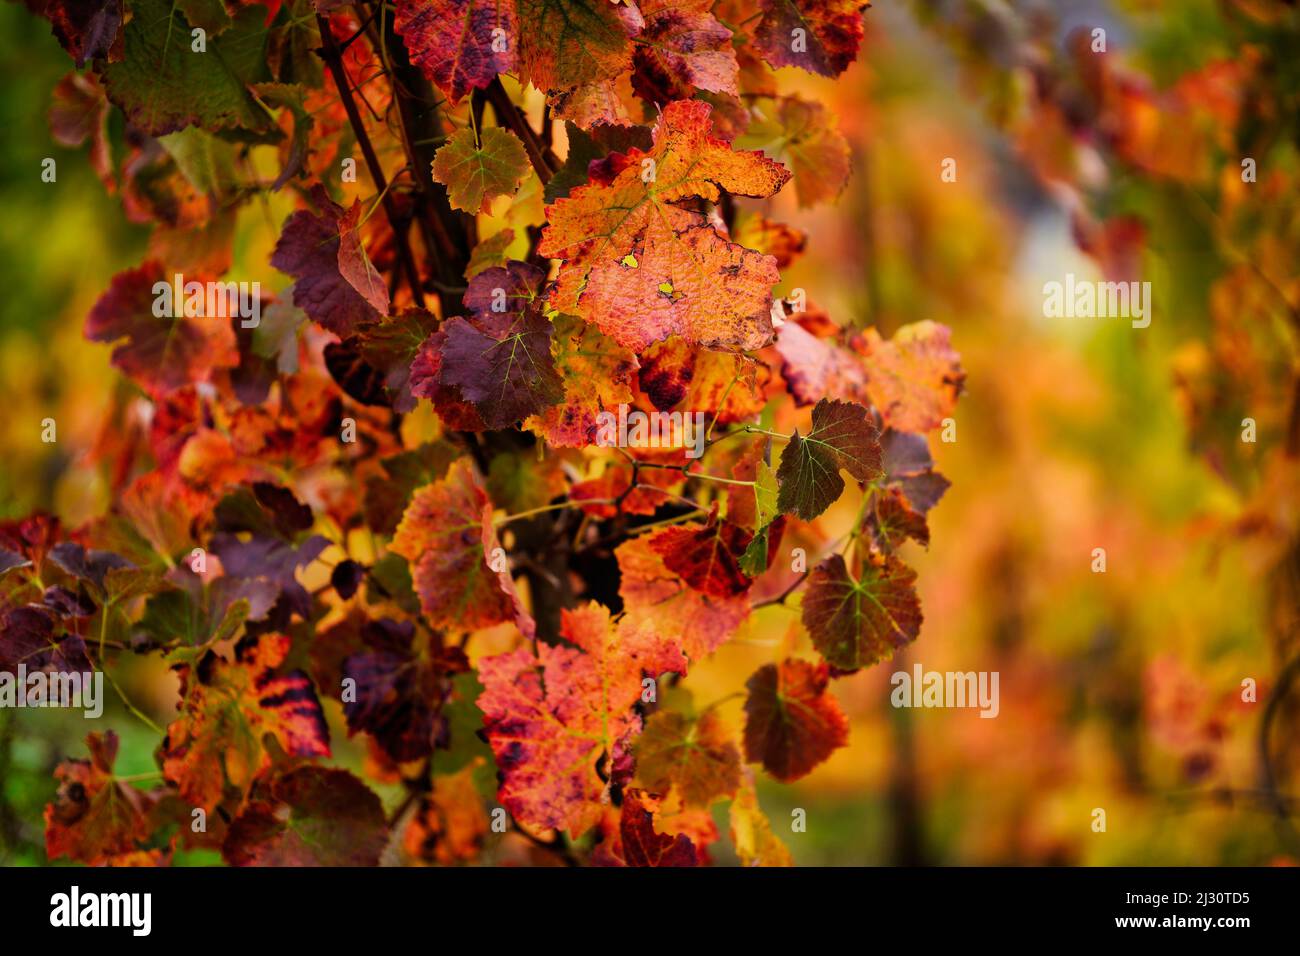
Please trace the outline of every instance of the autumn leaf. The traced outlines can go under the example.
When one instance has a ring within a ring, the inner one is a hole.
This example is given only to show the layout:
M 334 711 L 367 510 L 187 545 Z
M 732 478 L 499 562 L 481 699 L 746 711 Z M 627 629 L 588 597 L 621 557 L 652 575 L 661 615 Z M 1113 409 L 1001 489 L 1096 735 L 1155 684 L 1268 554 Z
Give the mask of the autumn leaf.
M 121 0 L 52 0 L 44 5 L 43 14 L 51 23 L 54 35 L 67 52 L 73 56 L 79 70 L 89 61 L 101 58 L 116 61 L 122 58 L 121 29 L 123 17 Z
M 544 91 L 574 87 L 595 81 L 614 77 L 627 66 L 631 53 L 629 37 L 616 7 L 607 0 L 518 0 L 520 63 L 522 73 L 534 86 Z
M 822 400 L 813 408 L 811 430 L 805 437 L 795 432 L 783 451 L 777 473 L 779 485 L 778 508 L 781 513 L 794 513 L 804 520 L 814 519 L 839 498 L 845 487 L 839 472 L 842 468 L 859 481 L 869 481 L 882 474 L 881 455 L 876 428 L 863 406 L 850 402 Z
M 389 307 L 389 296 L 384 281 L 372 264 L 363 246 L 359 230 L 362 220 L 363 206 L 358 199 L 338 221 L 339 240 L 338 251 L 338 269 L 340 274 L 377 314 L 386 314 Z
M 870 5 L 869 0 L 761 0 L 762 16 L 755 31 L 755 45 L 773 67 L 794 66 L 826 76 L 835 76 L 843 72 L 855 59 L 864 34 L 862 12 Z
M 738 561 L 750 543 L 753 534 L 726 520 L 719 520 L 714 513 L 707 525 L 691 524 L 665 528 L 650 540 L 649 545 L 660 557 L 667 568 L 676 574 L 694 590 L 720 598 L 730 598 L 746 592 L 752 584 L 752 579 L 739 568 Z
M 657 410 L 666 411 L 680 405 L 684 413 L 709 408 L 716 424 L 726 424 L 751 418 L 759 413 L 765 404 L 764 393 L 768 370 L 754 359 L 745 355 L 697 348 L 678 336 L 656 343 L 640 355 L 639 387 Z
M 624 89 L 624 77 L 588 82 L 572 88 L 550 91 L 547 98 L 554 119 L 581 130 L 593 130 L 603 126 L 625 128 L 632 128 L 634 124 L 628 105 L 631 94 L 629 81 Z
M 427 756 L 437 747 L 448 744 L 447 729 L 440 711 L 453 690 L 452 678 L 470 667 L 461 649 L 443 646 L 440 635 L 416 634 L 415 624 L 385 618 L 366 622 L 360 631 L 367 650 L 347 656 L 342 665 L 343 678 L 354 681 L 354 698 L 344 700 L 343 708 L 350 734 L 360 731 L 371 732 L 380 746 L 394 761 L 403 762 Z
M 185 318 L 182 308 L 173 303 L 173 313 L 157 317 L 155 285 L 161 282 L 172 283 L 159 262 L 149 261 L 138 268 L 117 274 L 109 290 L 98 299 L 86 320 L 84 332 L 89 340 L 115 344 L 112 354 L 112 363 L 151 393 L 175 389 L 192 382 L 208 380 L 216 370 L 235 366 L 240 362 L 230 322 L 213 317 Z
M 603 847 L 602 862 L 633 867 L 691 867 L 699 865 L 697 851 L 690 838 L 683 833 L 669 834 L 655 831 L 655 816 L 659 809 L 659 798 L 636 788 L 625 791 L 619 822 L 617 844 L 611 848 Z
M 805 207 L 835 199 L 847 185 L 851 172 L 850 149 L 847 141 L 836 125 L 833 115 L 825 104 L 795 96 L 788 96 L 772 99 L 761 99 L 751 106 L 751 121 L 744 135 L 737 141 L 737 145 L 758 149 L 790 166 L 799 203 Z
M 651 103 L 664 104 L 674 100 L 689 100 L 697 90 L 736 94 L 738 66 L 731 42 L 733 34 L 711 14 L 712 0 L 646 0 L 638 5 L 644 22 L 635 46 L 632 84 L 638 95 Z
M 471 279 L 463 300 L 473 313 L 468 319 L 458 317 L 445 321 L 429 345 L 440 352 L 439 386 L 455 388 L 462 399 L 473 405 L 489 428 L 504 428 L 559 402 L 564 397 L 564 383 L 555 369 L 551 349 L 552 326 L 537 291 L 544 277 L 538 268 L 522 262 L 511 262 L 504 268 L 488 269 Z
M 412 494 L 419 488 L 442 478 L 455 460 L 460 456 L 460 449 L 444 440 L 422 444 L 415 448 L 381 459 L 380 464 L 384 474 L 371 476 L 366 483 L 364 509 L 368 525 L 378 532 L 391 535 L 395 531 Z
M 381 801 L 365 784 L 345 770 L 304 765 L 274 780 L 267 798 L 252 801 L 231 824 L 222 847 L 223 858 L 233 866 L 376 866 L 389 837 Z
M 283 634 L 269 633 L 239 642 L 233 662 L 209 654 L 196 665 L 181 665 L 181 711 L 168 728 L 162 751 L 164 775 L 193 806 L 211 811 L 221 800 L 228 786 L 245 799 L 256 777 L 266 770 L 271 760 L 262 739 L 270 733 L 287 755 L 304 757 L 329 756 L 328 730 L 311 680 L 301 671 L 276 674 L 289 652 L 291 639 Z
M 360 326 L 357 332 L 340 341 L 327 344 L 323 352 L 327 369 L 346 394 L 362 404 L 387 407 L 404 414 L 413 410 L 418 402 L 412 382 L 412 365 L 435 319 L 421 309 L 406 309 L 399 314 Z
M 454 133 L 436 154 L 431 168 L 434 180 L 448 187 L 448 194 L 452 207 L 474 214 L 489 211 L 493 198 L 513 194 L 530 169 L 528 158 L 522 144 L 513 132 L 497 127 L 487 127 L 477 137 L 474 129 L 464 128 Z
M 778 510 L 779 487 L 776 475 L 766 462 L 760 458 L 751 465 L 742 464 L 736 471 L 737 479 L 754 481 L 753 489 L 737 489 L 737 496 L 752 495 L 752 504 L 748 501 L 730 506 L 739 523 L 751 524 L 756 529 L 751 540 L 738 561 L 741 572 L 756 578 L 771 566 L 784 531 L 786 519 Z
M 445 477 L 418 490 L 405 511 L 389 549 L 410 561 L 413 583 L 428 623 L 433 627 L 472 630 L 514 619 L 531 629 L 531 621 L 518 603 L 508 571 L 494 572 L 487 562 L 495 557 L 484 549 L 484 539 L 495 541 L 489 498 L 476 480 L 470 464 L 463 459 L 452 464 Z
M 507 263 L 506 250 L 515 239 L 515 231 L 510 228 L 505 228 L 487 238 L 482 240 L 475 246 L 465 270 L 465 277 L 467 281 L 473 278 L 484 270 L 495 267 L 504 267 Z
M 564 260 L 551 303 L 558 309 L 588 318 L 622 345 L 636 352 L 675 333 L 700 346 L 736 350 L 762 347 L 771 336 L 771 289 L 779 278 L 773 259 L 728 241 L 703 215 L 684 203 L 693 197 L 717 202 L 724 191 L 735 195 L 770 196 L 790 178 L 786 169 L 756 153 L 733 152 L 728 144 L 709 135 L 709 106 L 697 101 L 677 101 L 666 106 L 655 129 L 652 149 L 611 155 L 599 176 L 548 207 L 540 253 Z
M 109 63 L 103 72 L 109 98 L 120 107 L 134 125 L 157 137 L 195 124 L 210 131 L 233 130 L 264 141 L 277 139 L 282 134 L 270 116 L 250 95 L 248 85 L 271 80 L 266 64 L 266 8 L 254 5 L 240 8 L 231 27 L 209 41 L 205 53 L 191 51 L 191 26 L 177 8 L 163 0 L 135 0 L 131 5 L 132 17 L 123 29 L 124 55 L 120 62 Z
M 520 512 L 542 507 L 565 492 L 567 485 L 561 459 L 558 455 L 549 455 L 539 461 L 534 451 L 503 452 L 494 456 L 490 464 L 486 489 L 494 504 L 510 512 Z
M 650 150 L 652 142 L 651 130 L 644 126 L 603 123 L 594 124 L 584 129 L 572 122 L 565 122 L 565 129 L 569 147 L 564 164 L 546 184 L 543 196 L 547 203 L 554 203 L 557 199 L 567 197 L 574 188 L 588 182 L 591 163 L 604 159 L 612 153 L 625 153 L 633 149 Z
M 745 246 L 773 256 L 776 260 L 779 269 L 786 269 L 803 256 L 809 238 L 805 232 L 787 224 L 758 215 L 747 215 L 739 218 L 732 232 L 733 239 Z
M 758 762 L 778 780 L 789 782 L 804 776 L 848 741 L 848 720 L 827 688 L 829 674 L 826 664 L 815 665 L 798 659 L 788 659 L 778 664 L 763 665 L 747 682 L 748 696 L 745 703 L 746 723 L 744 733 L 745 756 L 748 761 Z
M 54 799 L 44 810 L 46 853 L 50 860 L 64 857 L 89 865 L 98 865 L 113 856 L 133 852 L 152 835 L 150 813 L 157 797 L 118 781 L 112 773 L 120 742 L 117 734 L 111 730 L 103 734 L 89 733 L 86 739 L 90 760 L 75 759 L 63 761 L 55 770 L 58 789 Z
M 415 813 L 402 833 L 402 845 L 407 857 L 418 862 L 445 866 L 476 860 L 489 830 L 488 816 L 474 779 L 483 761 L 481 757 L 454 773 L 434 776 L 430 793 L 421 800 Z
M 632 404 L 633 398 L 632 387 L 637 361 L 630 351 L 623 348 L 593 325 L 573 316 L 557 315 L 554 320 L 555 367 L 562 381 L 563 397 L 524 423 L 553 446 L 574 448 L 596 443 L 600 412 L 616 410 L 620 404 Z
M 349 335 L 362 325 L 377 320 L 381 314 L 374 304 L 354 286 L 352 280 L 361 278 L 368 272 L 363 264 L 367 261 L 351 214 L 332 201 L 321 186 L 312 191 L 312 201 L 319 210 L 319 215 L 303 209 L 293 213 L 286 221 L 271 258 L 271 265 L 297 279 L 293 288 L 293 302 L 314 321 L 340 335 Z M 348 275 L 343 274 L 346 262 Z
M 514 3 L 497 0 L 397 0 L 393 27 L 401 35 L 412 62 L 455 104 L 474 88 L 486 88 L 497 74 L 514 71 L 516 45 L 519 41 Z
M 656 679 L 665 671 L 684 672 L 686 663 L 675 644 L 648 636 L 616 635 L 608 610 L 593 602 L 561 613 L 561 635 L 574 646 L 543 644 L 480 660 L 478 667 L 484 690 L 477 703 L 483 712 L 485 732 L 502 776 L 499 800 L 514 817 L 527 826 L 567 829 L 576 839 L 596 822 L 608 800 L 609 781 L 615 776 L 630 776 L 630 742 L 641 730 L 641 720 L 634 710 L 645 677 Z
M 743 866 L 761 866 L 788 867 L 794 864 L 789 850 L 774 833 L 770 822 L 759 805 L 752 773 L 745 767 L 743 781 L 729 808 L 730 833 L 737 856 Z
M 859 356 L 835 342 L 814 335 L 798 322 L 786 320 L 777 331 L 776 348 L 782 359 L 781 374 L 797 405 L 809 405 L 829 396 L 862 402 L 869 401 L 866 391 L 866 373 Z
M 740 753 L 732 734 L 715 710 L 704 710 L 696 719 L 670 710 L 658 710 L 647 720 L 644 732 L 634 746 L 637 763 L 637 777 L 650 790 L 662 793 L 672 787 L 679 793 L 686 805 L 706 807 L 718 798 L 734 796 L 740 783 Z
M 734 633 L 749 613 L 748 598 L 742 593 L 732 597 L 718 597 L 695 590 L 667 567 L 654 545 L 656 538 L 667 528 L 648 535 L 635 538 L 620 545 L 615 552 L 621 576 L 620 593 L 624 603 L 625 613 L 619 631 L 634 635 L 651 635 L 663 642 L 678 642 L 691 662 L 703 660 Z
M 813 569 L 803 598 L 802 619 L 817 650 L 837 670 L 852 671 L 884 660 L 916 639 L 923 619 L 914 584 L 917 574 L 894 556 L 872 553 L 864 564 L 860 579 L 852 577 L 842 555 L 834 555 Z
M 934 469 L 934 464 L 925 435 L 903 432 L 887 428 L 881 437 L 882 457 L 886 484 L 901 491 L 910 507 L 924 515 L 940 500 L 951 483 Z
M 116 189 L 108 130 L 110 107 L 101 85 L 93 73 L 69 72 L 53 90 L 48 114 L 51 137 L 61 145 L 76 149 L 89 140 L 91 165 L 108 190 Z M 55 4 L 51 3 L 46 10 L 54 9 Z
M 879 409 L 886 425 L 904 432 L 924 432 L 939 427 L 952 413 L 964 385 L 965 375 L 958 355 L 950 345 L 951 333 L 945 326 L 928 320 L 901 327 L 889 340 L 883 340 L 874 329 L 868 329 L 857 350 L 862 354 L 867 376 L 866 390 L 874 405 Z
M 885 550 L 891 550 L 908 538 L 928 546 L 930 538 L 928 523 L 924 514 L 912 507 L 901 489 L 894 487 L 883 490 L 873 496 L 865 522 L 865 527 L 871 534 L 874 541 Z

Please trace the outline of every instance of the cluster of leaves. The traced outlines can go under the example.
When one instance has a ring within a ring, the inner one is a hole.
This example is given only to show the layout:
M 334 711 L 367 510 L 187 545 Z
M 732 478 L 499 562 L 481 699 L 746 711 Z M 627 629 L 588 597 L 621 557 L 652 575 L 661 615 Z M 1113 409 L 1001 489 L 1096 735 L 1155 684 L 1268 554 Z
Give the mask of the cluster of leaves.
M 146 791 L 114 775 L 115 735 L 90 735 L 91 761 L 66 761 L 47 818 L 48 853 L 92 863 L 164 862 L 176 846 L 218 847 L 230 864 L 369 864 L 392 852 L 413 863 L 479 860 L 488 834 L 488 806 L 502 805 L 536 854 L 567 854 L 605 865 L 698 865 L 719 838 L 709 807 L 728 799 L 734 847 L 743 863 L 790 862 L 758 805 L 751 763 L 783 782 L 802 778 L 848 740 L 848 723 L 830 688 L 833 679 L 879 662 L 916 639 L 923 619 L 904 543 L 929 544 L 926 515 L 945 491 L 925 437 L 952 414 L 964 377 L 946 328 L 924 321 L 883 335 L 842 325 L 776 290 L 808 237 L 768 216 L 770 198 L 792 181 L 801 206 L 832 200 L 848 179 L 848 145 L 823 105 L 779 91 L 778 66 L 836 77 L 858 56 L 865 4 L 856 0 L 400 0 L 394 5 L 276 0 L 267 6 L 208 0 L 50 0 L 41 11 L 79 67 L 56 88 L 51 123 L 61 143 L 88 144 L 94 167 L 134 221 L 153 223 L 148 261 L 115 277 L 86 319 L 86 336 L 112 346 L 112 362 L 129 380 L 92 453 L 115 493 L 110 513 L 74 530 L 43 514 L 0 527 L 0 668 L 113 669 L 128 655 L 157 655 L 178 675 L 177 715 L 159 734 L 160 783 Z M 238 212 L 259 195 L 289 189 L 299 205 L 281 226 L 269 264 L 293 285 L 260 301 L 261 323 L 154 307 L 156 282 L 219 280 L 231 270 Z M 742 730 L 669 688 L 741 629 L 757 608 L 798 599 L 816 657 L 775 659 L 748 678 Z M 704 416 L 704 456 L 677 447 L 606 447 L 600 417 L 620 409 Z M 373 784 L 400 784 L 408 797 L 388 814 L 368 782 L 331 766 L 327 713 L 337 700 L 349 734 L 364 738 Z M 843 499 L 849 533 L 829 541 L 827 513 Z M 271 182 L 254 173 L 269 148 L 280 162 Z M 517 226 L 480 236 L 490 210 Z

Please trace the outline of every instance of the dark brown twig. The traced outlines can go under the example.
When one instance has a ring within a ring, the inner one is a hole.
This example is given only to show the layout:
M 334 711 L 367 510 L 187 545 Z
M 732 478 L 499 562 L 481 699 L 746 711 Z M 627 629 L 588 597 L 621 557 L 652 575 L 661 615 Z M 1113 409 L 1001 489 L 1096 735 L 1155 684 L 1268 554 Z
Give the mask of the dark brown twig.
M 393 231 L 399 259 L 417 305 L 423 308 L 424 302 L 419 272 L 409 244 L 407 233 L 408 222 L 401 216 L 387 187 L 388 183 L 350 91 L 350 85 L 343 63 L 340 49 L 333 35 L 327 17 L 316 14 L 322 45 L 318 52 L 330 71 L 352 128 L 362 152 L 375 187 L 381 195 L 381 200 Z
M 498 77 L 487 87 L 485 95 L 489 103 L 493 106 L 498 122 L 508 127 L 521 140 L 532 164 L 543 184 L 547 184 L 559 166 L 558 160 L 550 150 L 541 140 L 528 122 L 522 112 L 510 99 Z

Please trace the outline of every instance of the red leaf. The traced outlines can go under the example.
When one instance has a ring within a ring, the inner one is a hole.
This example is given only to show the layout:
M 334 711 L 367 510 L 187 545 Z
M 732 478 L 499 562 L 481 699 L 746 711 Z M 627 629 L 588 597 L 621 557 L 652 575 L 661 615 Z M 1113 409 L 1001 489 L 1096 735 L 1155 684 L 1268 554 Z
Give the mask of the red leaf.
M 745 704 L 746 721 L 744 740 L 746 759 L 758 761 L 778 780 L 789 782 L 804 776 L 836 750 L 848 742 L 848 721 L 833 696 L 828 693 L 829 670 L 826 664 L 814 665 L 804 660 L 788 659 L 778 664 L 769 664 L 760 668 L 746 683 L 749 694 Z

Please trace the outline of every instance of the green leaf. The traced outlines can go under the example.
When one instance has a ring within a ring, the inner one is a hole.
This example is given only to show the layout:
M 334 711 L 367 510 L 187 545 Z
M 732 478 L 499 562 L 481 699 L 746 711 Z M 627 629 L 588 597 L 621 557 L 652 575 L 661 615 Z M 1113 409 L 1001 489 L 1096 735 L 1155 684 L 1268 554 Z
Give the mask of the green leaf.
M 223 203 L 233 197 L 237 184 L 233 146 L 200 128 L 191 127 L 158 138 L 159 142 L 175 162 L 182 175 L 196 190 Z
M 751 577 L 756 577 L 767 570 L 770 525 L 779 513 L 778 502 L 779 497 L 777 476 L 766 462 L 760 460 L 756 466 L 754 491 L 755 499 L 755 525 L 758 530 L 739 559 L 739 568 Z
M 203 28 L 210 38 L 217 35 L 230 26 L 232 20 L 222 0 L 175 0 L 175 6 L 194 27 Z
M 529 170 L 528 157 L 521 142 L 511 131 L 495 127 L 482 130 L 481 142 L 476 139 L 474 130 L 465 127 L 453 135 L 436 153 L 432 165 L 432 175 L 436 181 L 448 187 L 449 199 L 453 207 L 470 213 L 487 212 L 492 200 L 499 196 L 512 194 Z
M 803 437 L 796 431 L 782 453 L 777 474 L 779 489 L 777 506 L 780 513 L 793 513 L 806 521 L 821 515 L 844 491 L 844 483 L 839 474 L 841 467 L 859 481 L 869 481 L 882 474 L 881 451 L 874 422 L 868 416 L 867 409 L 856 403 L 821 399 L 813 409 L 811 433 Z
M 131 5 L 132 18 L 124 30 L 125 55 L 121 61 L 108 64 L 103 73 L 109 98 L 122 108 L 132 123 L 156 137 L 195 125 L 211 131 L 229 131 L 241 134 L 238 138 L 273 142 L 281 134 L 272 119 L 248 92 L 248 85 L 270 79 L 266 61 L 267 31 L 264 25 L 267 10 L 259 5 L 242 8 L 230 27 L 217 36 L 208 36 L 204 52 L 194 51 L 190 21 L 167 0 L 136 0 Z

